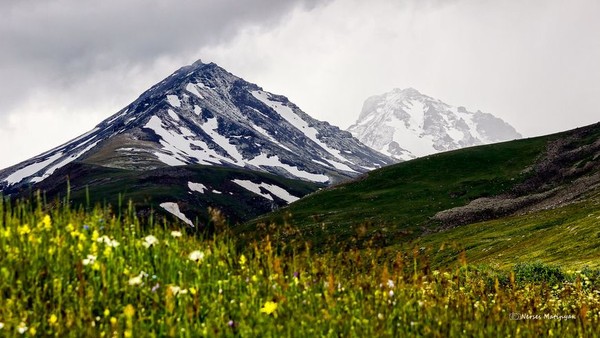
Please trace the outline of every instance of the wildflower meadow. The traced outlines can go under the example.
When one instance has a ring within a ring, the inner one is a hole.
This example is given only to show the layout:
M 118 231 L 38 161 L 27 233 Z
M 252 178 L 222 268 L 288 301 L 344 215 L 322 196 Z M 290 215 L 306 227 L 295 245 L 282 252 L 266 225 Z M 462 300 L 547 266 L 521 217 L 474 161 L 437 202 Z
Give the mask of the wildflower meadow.
M 195 337 L 202 336 L 301 337 L 320 336 L 331 337 L 490 336 L 513 337 L 542 336 L 599 336 L 600 282 L 597 271 L 563 271 L 558 279 L 537 279 L 536 270 L 521 266 L 510 271 L 497 271 L 470 265 L 459 257 L 455 266 L 432 268 L 418 250 L 383 254 L 381 250 L 369 249 L 314 254 L 309 245 L 299 250 L 267 239 L 242 245 L 231 235 L 219 214 L 214 212 L 215 233 L 206 234 L 149 219 L 140 222 L 132 207 L 121 212 L 99 207 L 87 210 L 37 203 L 13 203 L 5 199 L 0 205 L 0 336 L 113 337 Z M 551 271 L 542 266 L 540 271 Z

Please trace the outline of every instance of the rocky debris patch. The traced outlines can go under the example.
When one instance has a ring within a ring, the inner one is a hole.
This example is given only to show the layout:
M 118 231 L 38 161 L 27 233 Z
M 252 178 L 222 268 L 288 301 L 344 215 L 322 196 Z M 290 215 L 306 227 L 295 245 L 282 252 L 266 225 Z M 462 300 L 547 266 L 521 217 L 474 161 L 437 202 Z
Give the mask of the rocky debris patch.
M 524 172 L 528 177 L 522 182 L 513 187 L 509 192 L 493 197 L 480 198 L 473 200 L 466 205 L 438 212 L 432 219 L 442 223 L 442 228 L 446 228 L 518 214 L 556 208 L 581 200 L 591 192 L 600 190 L 600 123 L 590 126 L 573 130 L 571 134 L 557 139 L 549 143 L 543 155 L 530 167 Z

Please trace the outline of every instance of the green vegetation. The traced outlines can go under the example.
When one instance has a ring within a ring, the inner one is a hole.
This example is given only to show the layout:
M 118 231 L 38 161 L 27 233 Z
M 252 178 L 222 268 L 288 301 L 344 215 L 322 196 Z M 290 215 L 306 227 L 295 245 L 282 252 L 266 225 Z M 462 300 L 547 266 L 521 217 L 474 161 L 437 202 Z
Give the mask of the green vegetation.
M 264 215 L 235 229 L 242 239 L 249 242 L 270 233 L 272 239 L 286 243 L 310 243 L 319 250 L 344 250 L 372 247 L 389 248 L 391 252 L 408 243 L 429 246 L 435 254 L 434 263 L 445 264 L 464 248 L 471 259 L 504 267 L 519 260 L 539 259 L 545 262 L 559 261 L 580 264 L 584 262 L 596 265 L 600 241 L 594 218 L 585 219 L 588 215 L 596 213 L 600 188 L 600 123 L 553 135 L 462 149 L 416 159 L 373 171 L 353 181 L 316 192 L 278 211 Z M 458 242 L 461 247 L 439 253 L 439 246 Z
M 233 179 L 250 180 L 254 182 L 264 182 L 282 187 L 292 195 L 300 197 L 315 191 L 322 185 L 304 181 L 284 178 L 276 175 L 244 169 L 213 166 L 195 165 L 161 168 L 145 171 L 141 171 L 112 168 L 82 163 L 73 163 L 62 169 L 62 173 L 49 177 L 35 187 L 43 191 L 50 201 L 65 198 L 69 186 L 71 200 L 76 205 L 111 204 L 117 206 L 125 201 L 132 200 L 141 214 L 149 215 L 151 210 L 161 212 L 160 202 L 177 202 L 184 213 L 197 223 L 205 224 L 209 217 L 206 211 L 209 207 L 218 207 L 232 223 L 246 221 L 273 209 L 270 201 L 264 199 L 232 182 Z M 187 182 L 201 183 L 208 189 L 203 193 L 191 192 Z M 34 190 L 28 195 L 35 195 Z M 174 219 L 171 214 L 168 219 Z
M 106 209 L 96 208 L 90 211 L 21 203 L 12 206 L 5 200 L 0 206 L 0 336 L 117 336 L 132 337 L 155 336 L 261 336 L 265 337 L 348 336 L 366 337 L 377 336 L 598 336 L 596 329 L 600 323 L 600 288 L 597 271 L 562 272 L 551 267 L 518 265 L 513 273 L 468 265 L 464 255 L 457 255 L 457 268 L 430 269 L 430 258 L 418 249 L 401 252 L 391 259 L 379 250 L 371 249 L 341 253 L 313 253 L 310 249 L 297 253 L 284 254 L 267 239 L 244 247 L 239 245 L 227 229 L 220 214 L 213 210 L 212 219 L 217 233 L 204 238 L 171 229 L 164 224 L 141 224 L 131 208 L 118 217 Z
M 469 263 L 486 264 L 499 268 L 505 269 L 517 262 L 540 262 L 562 266 L 567 269 L 590 267 L 600 268 L 600 195 L 594 195 L 581 202 L 554 209 L 461 226 L 452 229 L 423 236 L 414 242 L 415 246 L 426 247 L 431 256 L 433 264 L 444 266 L 454 261 L 457 253 L 465 249 Z
M 414 239 L 426 228 L 436 228 L 437 224 L 429 219 L 439 211 L 466 204 L 473 199 L 494 195 L 507 191 L 528 176 L 524 172 L 542 153 L 549 141 L 560 136 L 555 135 L 470 148 L 429 156 L 387 167 L 369 173 L 366 177 L 310 195 L 280 211 L 263 216 L 238 229 L 239 233 L 255 236 L 257 225 L 264 223 L 280 224 L 287 222 L 298 228 L 304 240 L 311 241 L 316 246 L 335 243 L 359 243 L 373 238 L 381 247 Z M 365 235 L 356 236 L 359 232 Z

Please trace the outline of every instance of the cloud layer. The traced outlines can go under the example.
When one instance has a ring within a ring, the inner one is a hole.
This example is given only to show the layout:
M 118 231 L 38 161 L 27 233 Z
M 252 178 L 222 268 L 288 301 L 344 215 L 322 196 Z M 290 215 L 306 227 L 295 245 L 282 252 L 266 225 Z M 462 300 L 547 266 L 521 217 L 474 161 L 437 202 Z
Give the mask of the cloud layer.
M 256 0 L 249 2 L 232 0 L 178 1 L 156 0 L 107 1 L 58 0 L 41 2 L 32 0 L 0 1 L 0 40 L 2 47 L 0 60 L 0 169 L 28 158 L 79 135 L 133 100 L 145 90 L 178 68 L 199 58 L 218 63 L 230 71 L 273 92 L 285 95 L 314 117 L 345 127 L 354 122 L 366 97 L 398 88 L 412 87 L 454 105 L 463 105 L 503 117 L 528 137 L 596 122 L 600 95 L 600 25 L 595 15 L 600 12 L 600 1 L 580 0 L 576 6 L 560 0 L 509 1 L 467 0 L 372 0 L 303 0 L 290 1 Z

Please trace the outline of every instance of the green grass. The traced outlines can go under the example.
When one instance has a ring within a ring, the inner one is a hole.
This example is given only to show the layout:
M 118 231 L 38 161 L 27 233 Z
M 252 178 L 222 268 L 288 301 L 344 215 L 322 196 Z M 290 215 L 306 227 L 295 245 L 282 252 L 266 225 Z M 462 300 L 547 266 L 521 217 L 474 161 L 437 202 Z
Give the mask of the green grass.
M 241 233 L 254 238 L 258 224 L 281 224 L 288 222 L 299 228 L 303 240 L 308 240 L 318 246 L 360 242 L 362 238 L 355 236 L 358 231 L 366 234 L 362 237 L 378 240 L 381 246 L 412 240 L 420 235 L 424 229 L 437 227 L 429 218 L 439 211 L 466 204 L 476 198 L 495 195 L 508 190 L 528 176 L 522 172 L 540 156 L 549 141 L 560 136 L 554 135 L 465 149 L 429 156 L 387 167 L 369 173 L 364 179 L 360 179 L 312 194 L 274 213 L 263 216 L 237 229 Z
M 419 250 L 400 252 L 392 259 L 379 250 L 369 249 L 339 253 L 316 253 L 309 249 L 299 253 L 276 247 L 268 239 L 243 247 L 231 235 L 218 212 L 212 215 L 217 233 L 208 237 L 187 235 L 184 230 L 178 238 L 167 225 L 140 223 L 132 209 L 125 210 L 120 218 L 107 209 L 98 208 L 88 211 L 21 203 L 12 205 L 4 199 L 0 206 L 0 336 L 71 336 L 128 337 L 175 336 L 179 337 L 220 336 L 302 337 L 313 336 L 339 337 L 458 336 L 598 336 L 596 329 L 600 323 L 600 284 L 593 272 L 565 272 L 566 279 L 547 284 L 544 278 L 552 268 L 541 266 L 514 268 L 517 273 L 467 265 L 463 258 L 459 267 L 429 268 L 432 258 Z
M 465 249 L 468 261 L 477 264 L 488 264 L 498 268 L 507 268 L 515 262 L 540 262 L 562 266 L 566 268 L 600 267 L 600 200 L 600 196 L 596 195 L 588 198 L 583 202 L 576 203 L 556 209 L 543 211 L 457 227 L 453 229 L 423 236 L 414 242 L 414 246 L 425 247 L 430 251 L 434 264 L 445 265 L 453 261 L 457 252 Z

